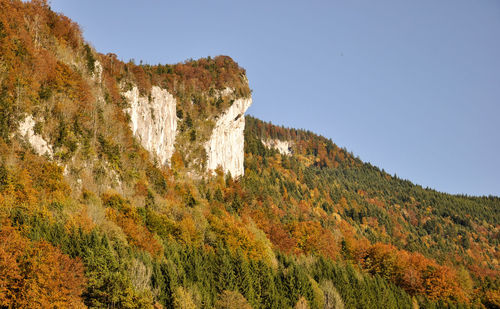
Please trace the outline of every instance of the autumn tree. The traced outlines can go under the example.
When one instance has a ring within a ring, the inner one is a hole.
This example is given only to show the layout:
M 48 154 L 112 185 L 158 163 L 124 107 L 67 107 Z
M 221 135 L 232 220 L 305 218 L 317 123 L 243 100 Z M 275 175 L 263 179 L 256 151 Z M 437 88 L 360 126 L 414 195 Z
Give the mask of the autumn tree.
M 41 308 L 46 308 L 50 306 L 80 308 L 84 307 L 81 297 L 85 283 L 82 263 L 78 260 L 72 259 L 53 246 L 46 242 L 31 242 L 14 229 L 5 223 L 0 230 L 0 304 L 4 306 L 10 306 L 14 305 L 22 307 Z
M 250 309 L 252 308 L 248 303 L 246 299 L 239 293 L 235 291 L 228 291 L 226 290 L 221 294 L 216 304 L 216 308 L 219 309 L 226 309 L 235 308 Z

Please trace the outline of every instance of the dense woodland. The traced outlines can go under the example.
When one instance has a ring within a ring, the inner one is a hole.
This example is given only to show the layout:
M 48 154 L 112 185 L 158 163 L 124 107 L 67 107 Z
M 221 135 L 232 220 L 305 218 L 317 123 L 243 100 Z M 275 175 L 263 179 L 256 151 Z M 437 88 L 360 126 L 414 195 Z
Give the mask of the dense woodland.
M 212 120 L 237 98 L 251 95 L 243 68 L 226 55 L 171 65 L 146 65 L 120 61 L 115 54 L 101 55 L 83 40 L 79 26 L 61 14 L 53 12 L 45 1 L 0 0 L 0 308 L 419 308 L 500 308 L 499 250 L 500 198 L 450 195 L 423 188 L 367 164 L 325 138 L 303 130 L 287 129 L 247 116 L 245 135 L 245 176 L 235 179 L 220 172 L 192 177 L 192 159 L 212 126 Z M 160 167 L 138 143 L 130 130 L 122 93 L 135 84 L 146 97 L 154 84 L 176 96 L 180 133 L 170 167 Z M 35 132 L 53 145 L 53 154 L 39 156 L 18 132 L 18 125 L 29 114 L 36 120 Z M 290 141 L 293 155 L 283 155 L 261 143 L 269 138 Z M 220 95 L 228 88 L 234 89 L 233 97 Z

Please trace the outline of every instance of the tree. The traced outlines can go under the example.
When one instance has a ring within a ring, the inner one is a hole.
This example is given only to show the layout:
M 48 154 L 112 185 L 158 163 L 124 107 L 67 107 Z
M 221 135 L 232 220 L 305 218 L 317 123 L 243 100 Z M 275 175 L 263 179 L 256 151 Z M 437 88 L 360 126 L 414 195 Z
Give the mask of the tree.
M 225 290 L 220 296 L 216 303 L 216 308 L 219 309 L 229 309 L 233 308 L 250 309 L 252 308 L 247 301 L 239 292 L 235 291 L 231 291 Z
M 327 309 L 344 309 L 344 304 L 340 295 L 330 280 L 326 280 L 321 283 L 321 287 L 323 291 L 325 300 L 325 304 L 324 308 Z
M 196 307 L 192 299 L 191 293 L 189 291 L 182 287 L 178 287 L 175 291 L 174 298 L 174 308 L 183 309 L 195 309 Z
M 309 305 L 307 301 L 304 297 L 300 297 L 298 301 L 294 307 L 296 309 L 309 309 Z

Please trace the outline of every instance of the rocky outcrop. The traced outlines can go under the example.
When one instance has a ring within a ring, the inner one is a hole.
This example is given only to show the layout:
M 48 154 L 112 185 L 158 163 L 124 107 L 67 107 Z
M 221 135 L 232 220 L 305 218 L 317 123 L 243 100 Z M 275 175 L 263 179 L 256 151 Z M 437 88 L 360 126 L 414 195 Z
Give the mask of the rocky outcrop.
M 138 88 L 134 87 L 123 94 L 131 106 L 125 110 L 130 116 L 130 125 L 133 133 L 140 142 L 143 147 L 158 158 L 161 165 L 170 164 L 170 159 L 173 153 L 177 127 L 176 104 L 175 98 L 166 90 L 153 85 L 150 97 L 140 96 Z
M 291 155 L 292 153 L 292 143 L 288 141 L 284 141 L 277 139 L 269 139 L 267 140 L 262 140 L 262 142 L 266 147 L 271 149 L 275 149 L 283 155 Z
M 31 115 L 28 115 L 19 125 L 19 132 L 30 144 L 38 155 L 47 155 L 52 158 L 53 152 L 52 146 L 48 142 L 44 140 L 42 136 L 36 133 L 34 129 L 35 125 L 35 121 Z
M 244 114 L 252 102 L 252 98 L 241 98 L 234 101 L 232 105 L 218 119 L 209 140 L 205 145 L 205 149 L 207 154 L 207 166 L 208 170 L 214 170 L 220 165 L 225 173 L 230 172 L 233 177 L 237 177 L 244 174 L 244 135 L 245 119 Z
M 103 69 L 102 64 L 98 61 L 96 60 L 94 64 L 94 72 L 92 73 L 92 77 L 96 83 L 102 83 L 102 75 Z
M 141 143 L 143 147 L 159 159 L 161 164 L 169 164 L 174 148 L 177 127 L 176 106 L 176 99 L 166 90 L 153 85 L 150 98 L 140 95 L 138 88 L 134 87 L 123 94 L 131 106 L 125 110 L 130 116 L 130 126 L 134 135 Z M 207 168 L 210 172 L 220 166 L 225 173 L 230 173 L 234 178 L 244 174 L 244 133 L 245 119 L 244 114 L 252 102 L 252 98 L 241 98 L 234 101 L 224 113 L 218 117 L 214 128 L 209 139 L 205 144 Z M 231 95 L 225 89 L 221 95 Z

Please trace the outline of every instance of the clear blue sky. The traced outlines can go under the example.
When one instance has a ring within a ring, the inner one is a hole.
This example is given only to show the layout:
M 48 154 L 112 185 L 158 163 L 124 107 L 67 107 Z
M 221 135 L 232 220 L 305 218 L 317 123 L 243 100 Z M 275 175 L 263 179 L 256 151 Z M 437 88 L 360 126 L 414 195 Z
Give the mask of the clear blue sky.
M 99 51 L 116 53 L 123 60 L 133 59 L 147 63 L 175 63 L 188 59 L 224 54 L 230 56 L 246 69 L 255 102 L 248 112 L 261 119 L 285 126 L 308 129 L 330 138 L 362 159 L 401 177 L 444 192 L 477 195 L 500 194 L 500 1 L 494 0 L 356 1 L 271 1 L 205 0 L 195 1 L 51 0 L 52 9 L 67 15 L 82 26 L 85 38 Z

